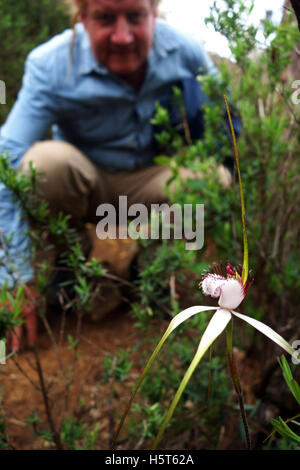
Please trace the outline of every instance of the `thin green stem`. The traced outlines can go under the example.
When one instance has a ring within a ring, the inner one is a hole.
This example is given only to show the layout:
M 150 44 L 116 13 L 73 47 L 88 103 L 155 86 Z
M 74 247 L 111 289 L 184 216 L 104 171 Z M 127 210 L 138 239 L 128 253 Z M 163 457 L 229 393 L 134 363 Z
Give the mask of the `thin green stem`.
M 244 247 L 243 260 L 243 265 L 242 278 L 243 284 L 246 284 L 248 276 L 249 267 L 248 266 L 248 245 L 246 228 L 245 207 L 244 196 L 240 168 L 238 147 L 232 120 L 227 98 L 224 94 L 224 98 L 227 112 L 231 131 L 234 152 L 235 158 L 238 177 L 240 193 L 241 209 L 241 213 L 243 232 L 243 243 Z
M 227 351 L 231 359 L 233 356 L 233 344 L 232 340 L 233 332 L 233 323 L 232 319 L 231 319 L 226 328 L 226 333 L 227 347 Z
M 209 405 L 210 395 L 211 395 L 212 377 L 212 370 L 211 366 L 212 358 L 212 345 L 209 349 L 209 376 L 208 383 L 207 400 L 207 406 Z

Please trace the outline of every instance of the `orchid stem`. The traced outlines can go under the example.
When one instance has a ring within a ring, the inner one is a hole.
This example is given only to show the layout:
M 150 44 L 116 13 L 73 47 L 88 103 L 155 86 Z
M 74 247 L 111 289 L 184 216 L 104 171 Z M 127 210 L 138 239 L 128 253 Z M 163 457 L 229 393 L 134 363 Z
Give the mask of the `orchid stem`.
M 209 349 L 209 375 L 208 384 L 207 401 L 207 406 L 209 405 L 210 395 L 211 395 L 212 377 L 212 369 L 211 365 L 212 359 L 212 345 Z
M 246 440 L 248 450 L 251 450 L 251 443 L 247 418 L 244 406 L 244 400 L 241 386 L 237 369 L 234 359 L 233 355 L 232 334 L 233 328 L 232 319 L 226 328 L 227 350 L 229 369 L 232 380 L 237 396 L 238 400 L 244 429 Z
M 248 263 L 248 245 L 246 228 L 245 209 L 245 205 L 241 174 L 240 170 L 239 155 L 237 143 L 231 115 L 227 98 L 224 94 L 224 98 L 229 121 L 232 138 L 237 171 L 239 184 L 240 193 L 241 209 L 242 224 L 243 232 L 243 245 L 244 245 L 243 264 L 242 279 L 244 286 L 247 281 L 249 268 Z

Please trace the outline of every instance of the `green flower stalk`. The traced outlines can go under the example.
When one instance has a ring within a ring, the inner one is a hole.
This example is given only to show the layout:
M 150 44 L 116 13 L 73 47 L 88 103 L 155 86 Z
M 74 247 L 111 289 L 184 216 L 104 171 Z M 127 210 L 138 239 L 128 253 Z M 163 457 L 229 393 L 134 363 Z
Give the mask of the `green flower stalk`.
M 233 358 L 232 341 L 232 319 L 235 317 L 248 323 L 270 339 L 293 357 L 297 357 L 297 352 L 285 339 L 264 323 L 236 311 L 246 295 L 250 286 L 248 262 L 248 248 L 245 215 L 245 207 L 242 182 L 240 170 L 238 149 L 227 98 L 224 96 L 232 137 L 240 191 L 242 225 L 243 229 L 243 268 L 235 268 L 228 263 L 224 273 L 218 265 L 213 265 L 212 270 L 204 274 L 200 283 L 200 287 L 205 295 L 218 299 L 218 306 L 192 306 L 178 313 L 171 321 L 168 327 L 147 363 L 132 394 L 114 437 L 112 447 L 114 448 L 120 431 L 136 394 L 158 353 L 169 336 L 178 326 L 189 318 L 201 312 L 215 311 L 203 334 L 194 357 L 183 378 L 167 412 L 152 448 L 156 449 L 173 414 L 185 388 L 197 366 L 208 349 L 225 329 L 227 333 L 227 347 L 229 367 L 235 389 L 238 396 L 246 437 L 248 448 L 250 448 L 250 442 L 240 383 Z

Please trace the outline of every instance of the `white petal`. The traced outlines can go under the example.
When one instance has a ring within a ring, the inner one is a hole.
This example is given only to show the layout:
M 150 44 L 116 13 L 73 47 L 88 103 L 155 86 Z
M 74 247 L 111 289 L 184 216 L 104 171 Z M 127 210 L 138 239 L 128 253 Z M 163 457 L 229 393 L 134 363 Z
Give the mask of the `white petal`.
M 170 335 L 171 330 L 172 331 L 176 328 L 187 319 L 192 316 L 196 314 L 201 312 L 208 311 L 217 310 L 218 308 L 219 307 L 209 306 L 192 306 L 182 311 L 175 316 L 170 323 L 167 330 Z
M 196 355 L 202 357 L 206 351 L 219 335 L 220 335 L 227 325 L 231 318 L 231 314 L 228 310 L 218 309 L 211 319 L 201 339 Z
M 296 351 L 288 342 L 272 329 L 268 326 L 261 322 L 255 319 L 237 312 L 233 311 L 232 313 L 239 318 L 243 319 L 245 321 L 251 325 L 259 331 L 268 337 L 274 342 L 277 344 L 290 354 L 293 355 Z
M 185 388 L 201 359 L 209 347 L 225 328 L 232 317 L 230 312 L 226 310 L 218 309 L 211 319 L 202 337 L 195 355 L 183 378 L 171 404 L 153 445 L 153 449 L 156 449 L 167 426 L 171 418 Z
M 174 329 L 176 328 L 187 319 L 192 316 L 198 313 L 211 310 L 215 310 L 219 307 L 203 306 L 192 306 L 182 311 L 175 316 L 171 321 L 168 326 L 164 334 L 153 352 L 144 369 L 137 383 L 135 388 L 132 393 L 130 399 L 128 403 L 125 411 L 122 416 L 121 420 L 118 427 L 113 439 L 112 447 L 113 449 L 117 439 L 120 431 L 122 427 L 134 398 L 149 370 L 152 364 L 162 347 L 165 342 Z
M 232 310 L 238 307 L 244 298 L 245 294 L 241 282 L 235 279 L 227 279 L 223 286 L 221 288 L 221 295 L 218 302 L 221 308 Z

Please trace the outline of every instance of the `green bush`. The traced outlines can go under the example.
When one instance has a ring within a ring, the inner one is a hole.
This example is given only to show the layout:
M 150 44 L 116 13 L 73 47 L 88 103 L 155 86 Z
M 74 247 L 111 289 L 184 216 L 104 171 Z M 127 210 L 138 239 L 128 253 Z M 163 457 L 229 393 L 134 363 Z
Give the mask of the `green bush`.
M 292 59 L 292 50 L 299 41 L 299 32 L 290 15 L 277 27 L 267 20 L 262 21 L 263 35 L 247 22 L 252 2 L 238 0 L 222 2 L 216 2 L 208 21 L 228 39 L 233 58 L 232 62 L 225 60 L 219 63 L 219 76 L 199 76 L 200 83 L 212 102 L 203 106 L 206 125 L 203 139 L 190 145 L 170 131 L 165 113 L 159 107 L 154 123 L 164 127 L 164 131 L 158 139 L 162 146 L 162 155 L 157 158 L 157 163 L 169 164 L 177 189 L 171 200 L 181 203 L 205 203 L 205 240 L 214 240 L 217 251 L 215 261 L 236 265 L 242 263 L 242 232 L 240 212 L 239 189 L 234 177 L 232 186 L 226 189 L 219 184 L 217 174 L 211 171 L 212 164 L 226 161 L 233 154 L 231 142 L 221 130 L 225 128 L 225 108 L 223 96 L 231 91 L 232 113 L 237 106 L 242 122 L 242 132 L 239 142 L 240 163 L 246 202 L 246 215 L 249 249 L 249 264 L 254 280 L 254 288 L 250 290 L 246 301 L 252 314 L 263 315 L 275 325 L 288 316 L 291 322 L 291 328 L 296 327 L 296 300 L 300 295 L 299 286 L 300 257 L 299 246 L 300 215 L 299 194 L 300 177 L 299 142 L 299 109 L 290 101 L 294 90 L 291 85 L 293 78 L 287 83 L 282 77 Z M 182 165 L 205 174 L 203 179 L 182 181 L 179 177 L 179 169 Z M 196 254 L 194 262 L 200 262 L 203 252 Z M 166 158 L 171 149 L 174 155 Z
M 205 203 L 205 238 L 214 241 L 217 251 L 212 260 L 237 265 L 242 263 L 242 231 L 238 185 L 233 183 L 229 188 L 222 187 L 212 166 L 226 161 L 232 152 L 231 144 L 222 130 L 225 126 L 225 110 L 223 95 L 231 93 L 231 100 L 236 106 L 241 116 L 243 128 L 239 141 L 240 161 L 245 197 L 250 266 L 254 283 L 246 299 L 243 310 L 257 318 L 263 317 L 264 321 L 278 331 L 286 325 L 287 317 L 289 329 L 283 334 L 287 338 L 297 335 L 300 257 L 298 240 L 300 227 L 299 198 L 300 175 L 299 146 L 299 111 L 291 100 L 293 89 L 290 82 L 284 81 L 283 75 L 291 61 L 293 49 L 299 41 L 299 32 L 290 15 L 277 27 L 267 20 L 262 21 L 263 41 L 257 27 L 248 26 L 248 19 L 252 6 L 251 2 L 229 0 L 222 3 L 216 2 L 208 20 L 216 29 L 227 37 L 234 61 L 220 63 L 220 73 L 217 77 L 199 76 L 203 89 L 213 102 L 203 106 L 206 124 L 204 137 L 201 141 L 190 143 L 188 139 L 178 135 L 170 128 L 167 112 L 158 105 L 153 124 L 164 128 L 157 140 L 162 146 L 161 155 L 155 160 L 159 164 L 169 165 L 173 175 L 169 182 L 175 183 L 176 193 L 169 193 L 172 203 Z M 185 368 L 182 362 L 176 363 L 176 369 L 166 353 L 156 370 L 155 378 L 146 379 L 142 391 L 148 398 L 150 407 L 163 402 L 166 409 Z M 156 292 L 156 284 L 161 291 L 163 275 L 155 267 L 168 266 L 167 260 L 159 257 L 149 264 L 141 275 L 140 289 Z M 183 165 L 204 175 L 203 179 L 182 181 L 178 171 Z M 189 260 L 195 272 L 201 272 L 195 267 L 203 262 L 203 251 Z M 177 410 L 172 420 L 173 431 L 182 420 L 181 409 Z M 152 430 L 154 415 L 160 421 L 161 410 L 155 406 L 155 412 L 149 417 Z M 146 302 L 152 313 L 149 296 L 143 295 L 141 305 L 146 313 Z M 180 351 L 182 340 L 176 335 L 173 339 L 174 350 Z M 134 311 L 141 325 L 145 319 L 136 305 Z M 174 90 L 179 107 L 181 98 L 178 90 Z M 191 344 L 186 350 L 190 361 L 192 357 Z M 189 430 L 198 424 L 194 421 L 188 425 Z M 257 343 L 257 357 L 263 342 Z M 198 400 L 203 403 L 198 385 Z M 151 280 L 151 270 L 157 275 Z M 187 398 L 183 395 L 183 410 Z M 216 397 L 216 409 L 221 399 Z M 172 250 L 168 250 L 170 259 L 172 259 Z M 181 256 L 182 268 L 185 256 Z M 235 107 L 231 105 L 231 110 L 235 113 Z M 203 329 L 199 328 L 199 338 Z
M 1 37 L 0 60 L 1 65 L 0 74 L 0 80 L 4 81 L 6 85 L 6 106 L 0 106 L 0 124 L 4 121 L 19 91 L 24 70 L 24 62 L 27 55 L 33 48 L 49 39 L 56 34 L 60 33 L 70 25 L 70 18 L 66 8 L 60 0 L 0 0 L 0 25 Z

